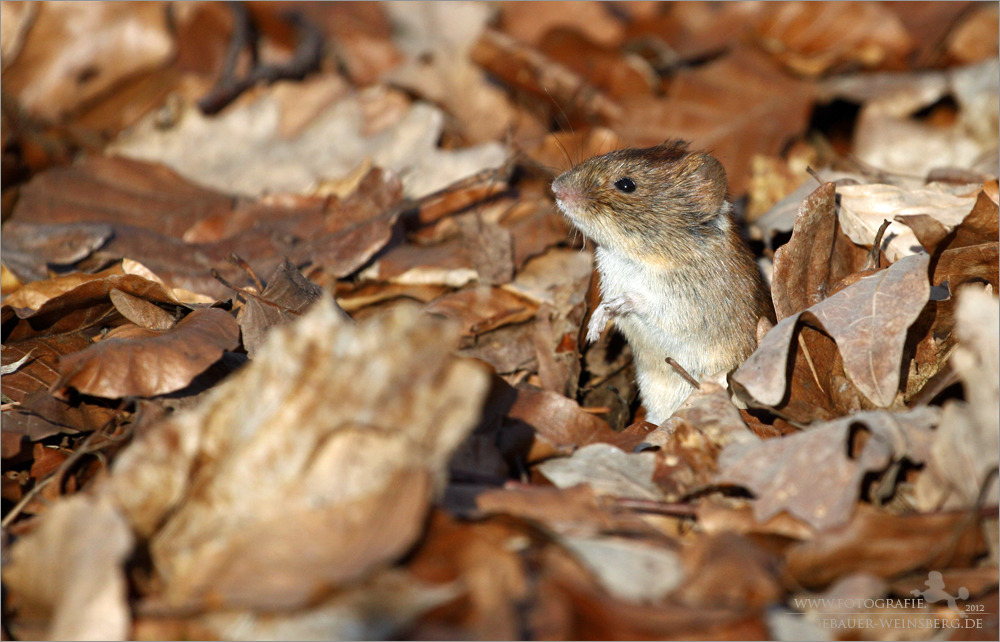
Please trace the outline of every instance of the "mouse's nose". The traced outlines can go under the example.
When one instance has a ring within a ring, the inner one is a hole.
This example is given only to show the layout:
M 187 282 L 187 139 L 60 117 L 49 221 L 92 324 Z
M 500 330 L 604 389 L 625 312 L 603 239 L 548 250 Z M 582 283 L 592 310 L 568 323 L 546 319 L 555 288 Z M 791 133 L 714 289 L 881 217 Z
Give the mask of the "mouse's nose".
M 555 196 L 560 199 L 565 199 L 567 195 L 567 189 L 559 179 L 556 179 L 552 184 L 551 188 Z

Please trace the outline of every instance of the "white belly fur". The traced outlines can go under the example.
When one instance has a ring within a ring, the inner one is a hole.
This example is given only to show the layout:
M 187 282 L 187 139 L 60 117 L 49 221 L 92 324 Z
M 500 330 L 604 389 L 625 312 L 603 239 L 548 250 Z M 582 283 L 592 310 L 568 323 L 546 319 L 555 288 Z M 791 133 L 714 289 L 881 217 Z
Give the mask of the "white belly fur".
M 614 322 L 632 347 L 642 401 L 647 410 L 647 421 L 659 424 L 668 419 L 695 389 L 665 361 L 670 356 L 696 379 L 715 374 L 732 366 L 727 363 L 720 363 L 712 344 L 714 335 L 706 331 L 705 301 L 668 269 L 654 267 L 598 246 L 596 257 L 601 277 L 602 298 L 606 301 L 623 295 L 634 303 L 633 309 L 614 318 Z

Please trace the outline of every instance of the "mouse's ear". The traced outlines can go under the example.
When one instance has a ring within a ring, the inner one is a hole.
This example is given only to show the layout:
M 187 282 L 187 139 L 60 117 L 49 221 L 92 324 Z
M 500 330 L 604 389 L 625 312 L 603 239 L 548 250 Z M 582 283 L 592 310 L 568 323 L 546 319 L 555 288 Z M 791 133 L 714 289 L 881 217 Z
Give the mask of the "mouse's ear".
M 727 179 L 725 169 L 717 159 L 708 154 L 700 154 L 701 164 L 695 171 L 701 185 L 702 191 L 706 196 L 706 211 L 714 212 L 721 208 L 725 200 L 727 188 Z
M 681 139 L 667 139 L 658 146 L 664 149 L 678 154 L 682 154 L 688 151 L 689 142 Z

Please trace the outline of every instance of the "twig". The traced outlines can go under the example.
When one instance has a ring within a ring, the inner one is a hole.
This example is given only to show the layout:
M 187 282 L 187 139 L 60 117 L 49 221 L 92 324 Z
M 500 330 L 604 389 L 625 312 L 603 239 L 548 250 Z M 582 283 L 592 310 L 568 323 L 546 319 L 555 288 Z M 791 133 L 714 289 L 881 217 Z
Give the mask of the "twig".
M 240 268 L 252 279 L 259 292 L 263 294 L 264 288 L 261 280 L 252 268 L 247 262 L 234 252 L 233 252 L 228 255 L 226 260 L 231 264 Z
M 889 220 L 884 219 L 883 222 L 877 232 L 868 256 L 864 269 L 868 270 L 880 268 L 881 249 L 884 233 L 891 223 Z
M 666 357 L 665 361 L 669 365 L 692 386 L 697 390 L 700 390 L 700 382 L 691 375 L 675 360 L 671 357 Z
M 695 518 L 697 515 L 697 508 L 688 503 L 670 503 L 651 500 L 624 498 L 615 498 L 614 503 L 619 507 L 640 512 L 657 514 L 678 517 L 684 517 Z
M 281 16 L 295 28 L 298 38 L 298 45 L 291 59 L 284 65 L 261 65 L 257 55 L 257 31 L 249 12 L 243 2 L 230 3 L 235 18 L 233 34 L 219 80 L 210 92 L 197 102 L 203 114 L 209 115 L 217 113 L 230 104 L 245 91 L 260 82 L 269 84 L 282 79 L 300 80 L 313 71 L 319 69 L 323 51 L 323 33 L 297 12 L 287 12 Z M 244 76 L 238 79 L 235 74 L 240 52 L 246 49 L 250 52 L 252 69 Z

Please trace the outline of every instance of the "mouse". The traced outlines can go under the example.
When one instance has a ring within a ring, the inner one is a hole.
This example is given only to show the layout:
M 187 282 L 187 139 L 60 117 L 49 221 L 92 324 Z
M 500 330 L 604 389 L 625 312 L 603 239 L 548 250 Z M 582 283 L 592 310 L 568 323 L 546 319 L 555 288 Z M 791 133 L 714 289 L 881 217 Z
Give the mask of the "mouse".
M 685 377 L 670 359 L 695 380 L 736 369 L 757 347 L 757 324 L 763 316 L 773 324 L 776 318 L 770 293 L 752 253 L 739 234 L 727 196 L 727 177 L 723 165 L 709 153 L 690 150 L 687 141 L 669 140 L 655 147 L 622 149 L 588 159 L 557 177 L 551 185 L 559 209 L 570 222 L 596 244 L 595 261 L 600 277 L 601 303 L 592 311 L 586 338 L 589 343 L 598 340 L 610 321 L 622 333 L 632 349 L 640 397 L 650 423 L 661 425 L 695 391 L 694 381 Z

